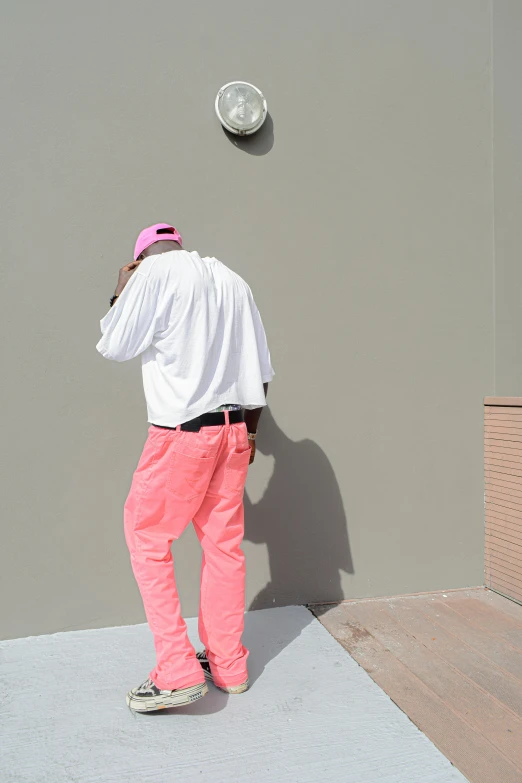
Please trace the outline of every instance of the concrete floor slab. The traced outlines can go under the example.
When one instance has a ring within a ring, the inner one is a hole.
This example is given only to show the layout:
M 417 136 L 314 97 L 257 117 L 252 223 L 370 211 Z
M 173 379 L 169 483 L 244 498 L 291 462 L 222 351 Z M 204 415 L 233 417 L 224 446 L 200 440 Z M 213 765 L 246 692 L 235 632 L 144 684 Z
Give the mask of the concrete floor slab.
M 335 780 L 351 783 L 462 783 L 465 779 L 304 607 L 292 607 L 247 613 L 245 643 L 250 649 L 251 690 L 240 696 L 229 696 L 213 688 L 207 697 L 187 708 L 138 715 L 130 712 L 125 703 L 125 691 L 143 681 L 153 664 L 154 655 L 151 635 L 146 625 L 63 633 L 2 642 L 1 732 L 0 780 L 4 783 L 196 783 L 253 783 L 270 782 L 313 783 Z M 187 621 L 191 638 L 197 644 L 196 620 Z

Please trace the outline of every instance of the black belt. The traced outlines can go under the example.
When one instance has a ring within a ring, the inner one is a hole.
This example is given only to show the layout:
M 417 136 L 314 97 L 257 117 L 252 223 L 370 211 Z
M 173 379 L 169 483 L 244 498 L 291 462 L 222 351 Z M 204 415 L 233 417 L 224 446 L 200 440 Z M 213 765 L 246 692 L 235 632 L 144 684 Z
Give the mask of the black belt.
M 221 426 L 226 424 L 225 412 L 213 412 L 204 414 L 180 425 L 181 431 L 199 432 L 202 427 L 217 426 Z M 228 412 L 229 420 L 230 425 L 244 421 L 243 410 L 233 410 Z M 161 425 L 152 425 L 160 428 L 177 430 L 177 427 L 168 427 Z

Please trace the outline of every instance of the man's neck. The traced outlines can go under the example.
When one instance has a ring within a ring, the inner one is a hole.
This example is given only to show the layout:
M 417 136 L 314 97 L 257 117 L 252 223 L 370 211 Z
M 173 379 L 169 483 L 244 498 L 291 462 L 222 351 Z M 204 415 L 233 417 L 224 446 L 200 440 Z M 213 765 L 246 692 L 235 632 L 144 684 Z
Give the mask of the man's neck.
M 144 250 L 142 254 L 145 257 L 164 253 L 174 251 L 179 251 L 183 249 L 177 242 L 169 240 L 162 240 L 154 243 Z

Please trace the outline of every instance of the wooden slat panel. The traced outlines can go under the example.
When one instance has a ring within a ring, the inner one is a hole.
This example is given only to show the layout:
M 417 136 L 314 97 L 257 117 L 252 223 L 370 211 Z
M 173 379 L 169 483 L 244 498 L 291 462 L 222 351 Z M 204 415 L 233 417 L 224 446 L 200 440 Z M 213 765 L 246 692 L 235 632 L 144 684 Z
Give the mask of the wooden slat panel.
M 513 406 L 516 407 L 522 407 L 522 397 L 484 397 L 484 405 L 499 405 L 503 407 L 509 407 Z
M 494 404 L 485 408 L 485 435 L 484 458 L 485 498 L 485 570 L 486 580 L 489 585 L 517 599 L 522 601 L 522 398 L 506 398 L 503 405 L 498 405 L 502 398 L 488 400 Z
M 493 407 L 484 407 L 484 414 L 485 416 L 497 414 L 514 415 L 518 415 L 522 408 L 518 407 L 495 406 Z
M 509 575 L 490 568 L 490 578 L 494 581 L 502 584 L 522 596 L 522 581 L 519 580 Z
M 497 449 L 485 449 L 485 458 L 487 461 L 498 462 L 506 462 L 519 467 L 522 463 L 522 455 L 505 450 Z
M 521 488 L 521 484 L 515 480 L 514 481 L 506 480 L 503 478 L 496 476 L 490 476 L 485 479 L 485 487 L 496 485 L 502 488 L 508 489 L 512 491 L 518 492 Z
M 501 434 L 503 433 L 507 435 L 511 433 L 517 435 L 522 434 L 522 419 L 520 422 L 516 422 L 505 420 L 493 420 L 485 419 L 485 432 L 493 431 Z
M 522 414 L 522 408 L 517 409 L 513 408 L 486 408 L 484 418 L 487 419 L 499 417 L 503 417 L 507 418 L 510 417 L 519 418 Z
M 502 486 L 506 486 L 514 489 L 519 491 L 522 485 L 521 481 L 516 477 L 507 476 L 505 477 L 501 474 L 497 474 L 496 471 L 489 470 L 485 468 L 485 476 L 484 476 L 486 483 L 496 482 L 500 482 Z
M 485 438 L 484 449 L 485 453 L 491 454 L 492 456 L 499 455 L 504 455 L 507 457 L 520 456 L 522 449 L 522 441 L 508 441 L 504 440 L 492 441 L 491 439 Z
M 485 449 L 485 453 L 484 456 L 487 461 L 499 462 L 504 461 L 510 464 L 518 470 L 520 466 L 520 456 L 511 451 L 500 449 Z
M 507 420 L 516 421 L 522 419 L 522 408 L 502 410 L 503 409 L 496 409 L 485 409 L 485 420 Z
M 492 487 L 486 487 L 486 502 L 490 502 L 507 509 L 510 509 L 509 513 L 513 516 L 521 515 L 520 507 L 522 506 L 520 502 L 522 499 L 519 495 L 509 495 L 501 489 L 495 489 Z
M 501 471 L 509 469 L 515 472 L 511 476 L 511 482 L 514 486 L 514 488 L 522 489 L 522 479 L 517 475 L 522 469 L 522 462 L 519 466 L 507 460 L 493 459 L 489 457 L 485 457 L 485 470 L 492 470 L 497 469 Z
M 491 524 L 489 528 L 486 532 L 486 536 L 490 537 L 493 539 L 499 540 L 504 543 L 509 543 L 511 547 L 516 547 L 516 549 L 521 551 L 522 555 L 522 541 L 519 539 L 513 537 L 507 533 L 502 529 L 498 530 Z M 494 545 L 494 542 L 491 543 Z
M 494 568 L 500 569 L 506 572 L 506 574 L 514 573 L 518 577 L 522 577 L 522 573 L 520 570 L 512 571 L 513 567 L 517 568 L 516 564 L 506 561 L 503 554 L 494 550 L 485 556 L 485 567 L 488 573 Z
M 498 449 L 494 450 L 488 451 L 485 452 L 485 458 L 487 463 L 494 463 L 498 464 L 507 463 L 508 467 L 513 467 L 517 470 L 519 470 L 522 464 L 520 457 L 510 452 L 504 452 Z
M 515 514 L 522 515 L 522 497 L 509 494 L 499 491 L 501 490 L 496 491 L 490 488 L 486 493 L 486 502 L 494 503 L 498 506 L 504 507 L 515 513 Z
M 498 469 L 502 472 L 507 472 L 511 475 L 514 475 L 522 479 L 522 464 L 512 460 L 488 457 L 485 460 L 485 464 L 488 469 Z
M 521 520 L 520 515 L 516 515 L 508 509 L 504 507 L 499 507 L 489 502 L 486 504 L 486 522 L 497 526 L 499 529 L 505 527 L 511 534 L 515 536 L 521 532 Z
M 491 577 L 499 577 L 499 579 L 504 579 L 518 589 L 522 591 L 522 574 L 510 571 L 502 564 L 499 566 L 496 562 L 492 561 L 488 565 L 488 570 Z
M 485 468 L 486 476 L 490 472 L 494 472 L 502 475 L 514 477 L 518 479 L 522 478 L 522 474 L 521 470 L 518 470 L 506 465 L 492 464 L 486 463 Z
M 495 497 L 493 493 L 487 493 L 486 498 L 486 508 L 494 510 L 511 518 L 515 522 L 518 520 L 522 521 L 522 511 L 519 505 L 512 502 L 508 495 L 500 498 Z
M 497 440 L 504 440 L 507 442 L 522 442 L 522 433 L 520 434 L 515 432 L 503 430 L 496 427 L 490 426 L 485 428 L 485 436 Z
M 491 540 L 491 536 L 487 536 L 485 546 L 485 556 L 488 557 L 493 553 L 500 556 L 508 562 L 518 563 L 522 561 L 521 553 L 514 550 L 511 544 L 498 539 Z
M 487 524 L 485 536 L 491 535 L 502 540 L 507 543 L 509 539 L 509 545 L 522 547 L 522 530 L 520 526 L 514 526 L 507 522 L 495 518 L 489 514 L 486 521 Z
M 514 567 L 518 567 L 517 563 L 507 559 L 506 552 L 498 548 L 494 547 L 486 551 L 485 556 L 485 566 L 489 571 L 490 565 L 496 564 L 499 558 L 498 565 L 506 569 L 507 573 Z M 519 575 L 520 571 L 518 571 Z
M 491 590 L 499 591 L 503 596 L 507 596 L 513 600 L 518 602 L 522 604 L 522 595 L 518 594 L 516 590 L 509 586 L 505 586 L 500 582 L 495 580 L 487 587 Z
M 519 599 L 512 595 L 507 595 L 506 591 L 499 587 L 496 587 L 485 584 L 485 587 L 487 591 L 493 594 L 498 595 L 499 598 L 503 598 L 512 602 L 514 606 L 522 606 L 522 599 Z
M 522 590 L 519 590 L 504 580 L 497 577 L 491 579 L 490 587 L 497 589 L 505 595 L 511 596 L 517 600 L 522 602 Z
M 487 449 L 498 450 L 505 450 L 509 452 L 522 450 L 522 444 L 519 442 L 515 442 L 508 440 L 504 438 L 490 438 L 489 433 L 485 433 L 485 446 Z
M 485 442 L 485 455 L 487 456 L 504 458 L 509 459 L 515 457 L 522 458 L 522 443 L 520 448 L 511 448 L 504 443 L 503 441 L 501 445 L 492 446 Z
M 485 510 L 486 528 L 488 524 L 495 525 L 499 528 L 506 527 L 506 533 L 508 530 L 515 536 L 520 530 L 521 518 L 509 509 L 502 507 L 495 506 L 491 501 L 486 501 L 486 512 Z
M 508 522 L 494 518 L 490 512 L 486 519 L 486 526 L 485 535 L 486 539 L 490 536 L 496 539 L 494 542 L 485 541 L 485 545 L 495 546 L 497 540 L 504 546 L 509 548 L 516 547 L 522 547 L 522 526 L 513 525 Z M 520 556 L 520 552 L 513 548 L 513 557 Z
M 500 493 L 504 496 L 512 498 L 514 500 L 522 499 L 522 483 L 518 485 L 510 485 L 506 482 L 496 481 L 487 481 L 485 488 L 487 494 L 492 493 Z
M 484 459 L 486 460 L 486 464 L 496 464 L 500 465 L 505 462 L 508 463 L 507 467 L 512 467 L 519 471 L 522 464 L 522 459 L 519 454 L 517 454 L 511 451 L 503 451 L 500 449 L 484 449 Z
M 501 426 L 511 422 L 516 426 L 520 427 L 522 420 L 522 409 L 520 409 L 521 413 L 516 415 L 500 414 L 493 414 L 489 415 L 487 412 L 484 418 L 484 424 L 488 426 L 496 426 L 497 423 Z
M 519 482 L 517 477 L 509 475 L 498 470 L 492 470 L 486 467 L 485 468 L 485 473 L 484 477 L 486 481 L 493 480 L 497 480 L 504 481 L 513 485 L 518 486 L 520 482 Z
M 522 409 L 517 409 L 517 411 L 512 414 L 505 411 L 497 411 L 499 412 L 487 411 L 485 413 L 484 420 L 485 422 L 498 421 L 507 421 L 520 422 L 522 419 Z
M 513 415 L 522 414 L 522 407 L 518 406 L 493 406 L 489 407 L 485 407 L 484 410 L 485 415 Z
M 489 503 L 494 503 L 498 506 L 507 509 L 507 513 L 511 513 L 514 517 L 522 515 L 522 496 L 505 493 L 507 492 L 501 488 L 487 487 L 486 492 L 486 505 Z
M 491 524 L 495 525 L 499 528 L 505 528 L 506 532 L 510 532 L 515 537 L 522 533 L 522 514 L 504 506 L 499 506 L 490 499 L 486 504 L 486 512 L 485 517 L 486 521 L 486 525 Z
M 518 565 L 506 561 L 502 556 L 497 553 L 492 553 L 487 559 L 486 563 L 489 574 L 499 572 L 522 582 L 522 568 L 519 563 Z
M 485 553 L 485 559 L 489 564 L 497 560 L 499 565 L 504 565 L 506 569 L 511 570 L 522 575 L 522 568 L 520 560 L 521 558 L 511 552 L 507 552 L 497 547 L 493 546 L 488 548 Z
M 490 546 L 494 547 L 496 539 L 512 547 L 517 547 L 512 551 L 519 553 L 519 551 L 522 547 L 522 537 L 520 529 L 514 531 L 513 529 L 507 526 L 503 526 L 494 519 L 490 519 L 488 522 L 488 528 L 485 534 L 486 537 L 490 537 L 495 540 L 491 542 Z
M 505 444 L 511 448 L 520 448 L 520 439 L 516 435 L 512 438 L 501 433 L 488 433 L 486 429 L 484 429 L 484 436 L 486 441 L 489 441 L 493 444 Z
M 503 580 L 507 583 L 511 585 L 522 593 L 522 578 L 502 570 L 499 570 L 497 566 L 490 565 L 489 570 L 492 578 L 498 578 Z
M 508 431 L 513 428 L 518 430 L 522 430 L 522 414 L 518 419 L 514 420 L 506 417 L 501 418 L 499 417 L 486 417 L 484 421 L 484 426 L 486 430 L 490 428 Z
M 485 448 L 484 459 L 489 461 L 492 460 L 502 460 L 516 464 L 522 464 L 522 451 L 521 453 L 505 450 L 492 450 Z M 515 478 L 510 482 L 517 485 L 519 490 L 522 490 L 522 481 L 520 481 Z
M 520 448 L 520 444 L 519 439 L 522 433 L 522 429 L 517 430 L 511 426 L 507 427 L 503 430 L 495 425 L 489 425 L 486 423 L 484 430 L 484 434 L 485 440 L 490 440 L 497 444 L 501 443 L 506 445 L 511 448 Z
M 510 589 L 513 589 L 520 592 L 521 589 L 518 584 L 511 579 L 509 573 L 500 572 L 492 569 L 488 566 L 487 570 L 488 578 L 494 582 L 497 580 L 501 580 L 504 581 L 510 585 Z
M 516 412 L 517 408 L 522 411 L 522 405 L 517 406 L 507 405 L 502 405 L 488 406 L 486 405 L 484 409 L 486 413 L 501 412 L 505 411 L 506 412 L 512 412 L 510 411 Z

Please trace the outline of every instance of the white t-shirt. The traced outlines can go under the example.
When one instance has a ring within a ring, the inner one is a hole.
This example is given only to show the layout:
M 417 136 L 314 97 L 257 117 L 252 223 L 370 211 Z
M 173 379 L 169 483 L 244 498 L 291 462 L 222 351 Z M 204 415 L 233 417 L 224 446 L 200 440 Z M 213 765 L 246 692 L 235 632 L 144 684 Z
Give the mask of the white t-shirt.
M 106 358 L 117 361 L 126 361 L 141 354 L 144 387 L 150 424 L 174 427 L 225 404 L 238 404 L 248 409 L 265 406 L 263 383 L 271 381 L 274 375 L 262 321 L 249 287 L 240 277 L 215 258 L 201 258 L 198 253 L 180 250 L 149 256 L 144 259 L 111 309 L 101 322 L 102 338 L 96 348 Z

